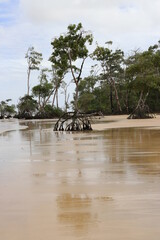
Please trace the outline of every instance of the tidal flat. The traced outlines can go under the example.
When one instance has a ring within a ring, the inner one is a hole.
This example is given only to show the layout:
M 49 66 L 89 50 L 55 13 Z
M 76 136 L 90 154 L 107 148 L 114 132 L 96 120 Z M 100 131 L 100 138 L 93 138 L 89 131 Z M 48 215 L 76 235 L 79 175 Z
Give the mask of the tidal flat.
M 159 240 L 160 232 L 159 224 L 160 218 L 160 129 L 156 128 L 142 128 L 145 124 L 139 127 L 131 128 L 124 124 L 126 128 L 116 128 L 116 122 L 101 123 L 95 124 L 95 130 L 91 132 L 65 133 L 67 132 L 53 132 L 54 121 L 5 121 L 5 127 L 0 121 L 0 127 L 1 131 L 0 138 L 0 239 L 5 240 L 76 240 L 74 239 L 85 240 Z M 107 129 L 107 126 L 113 126 L 104 131 L 97 131 L 103 123 Z M 118 124 L 122 124 L 121 118 Z M 155 126 L 149 123 L 148 126 Z

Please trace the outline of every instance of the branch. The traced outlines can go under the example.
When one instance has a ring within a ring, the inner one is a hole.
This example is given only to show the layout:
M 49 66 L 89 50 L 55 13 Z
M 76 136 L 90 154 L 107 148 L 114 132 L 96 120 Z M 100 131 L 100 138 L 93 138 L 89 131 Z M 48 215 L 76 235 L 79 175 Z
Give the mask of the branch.
M 54 92 L 55 91 L 57 90 L 56 86 L 55 89 L 54 87 L 52 91 L 51 89 L 51 91 L 46 99 L 44 103 L 46 105 L 49 99 Z
M 81 65 L 80 70 L 80 72 L 77 78 L 77 83 L 79 83 L 82 72 L 83 66 L 86 59 L 87 58 L 84 58 Z
M 70 49 L 68 52 L 70 65 L 71 71 L 74 81 L 76 84 L 76 86 L 78 82 L 74 74 L 74 72 L 72 66 L 72 59 L 70 53 Z

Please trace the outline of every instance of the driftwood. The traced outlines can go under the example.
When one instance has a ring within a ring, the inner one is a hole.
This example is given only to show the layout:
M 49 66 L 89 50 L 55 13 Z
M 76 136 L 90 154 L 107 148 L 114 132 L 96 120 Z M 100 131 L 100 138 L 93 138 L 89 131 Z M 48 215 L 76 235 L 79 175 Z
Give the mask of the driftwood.
M 94 116 L 100 115 L 100 113 L 88 114 L 83 113 L 79 112 L 68 112 L 64 114 L 59 118 L 54 127 L 54 131 L 88 131 L 92 130 L 91 123 L 91 118 Z

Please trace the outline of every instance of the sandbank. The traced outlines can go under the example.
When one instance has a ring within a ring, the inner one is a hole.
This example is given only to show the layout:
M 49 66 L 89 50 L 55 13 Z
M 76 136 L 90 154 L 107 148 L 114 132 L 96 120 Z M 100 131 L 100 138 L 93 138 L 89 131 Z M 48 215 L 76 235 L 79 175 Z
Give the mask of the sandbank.
M 127 119 L 128 115 L 118 115 L 114 116 L 105 116 L 99 119 L 93 121 L 92 126 L 93 130 L 97 130 L 100 131 L 109 129 L 122 128 L 133 128 L 137 127 L 144 128 L 149 128 L 160 129 L 160 115 L 155 115 L 155 117 L 154 118 L 146 119 Z

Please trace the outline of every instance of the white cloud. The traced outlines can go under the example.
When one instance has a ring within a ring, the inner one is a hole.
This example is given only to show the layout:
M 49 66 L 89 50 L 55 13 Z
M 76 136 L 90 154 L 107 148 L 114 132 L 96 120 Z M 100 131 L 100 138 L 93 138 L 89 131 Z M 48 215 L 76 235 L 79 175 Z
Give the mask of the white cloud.
M 127 20 L 127 22 L 134 17 L 135 21 L 130 21 L 134 23 L 132 24 L 144 22 L 147 18 L 154 22 L 155 10 L 156 12 L 156 17 L 160 18 L 158 12 L 160 4 L 158 0 L 147 1 L 141 0 L 111 0 L 113 1 L 107 0 L 87 0 L 89 1 L 83 0 L 61 0 L 57 1 L 53 0 L 21 0 L 21 8 L 25 15 L 29 18 L 36 23 L 41 23 L 53 21 L 53 23 L 58 21 L 62 22 L 68 20 L 66 21 L 74 20 L 78 18 L 86 20 L 95 24 L 97 21 L 102 24 L 109 22 L 114 28 L 115 17 L 118 17 L 117 22 L 118 20 L 118 25 L 121 25 L 121 19 L 123 24 L 123 19 Z M 141 17 L 141 22 L 136 21 Z
M 112 40 L 119 39 L 119 44 L 121 44 L 121 36 L 125 42 L 124 36 L 128 39 L 130 35 L 130 41 L 122 44 L 127 50 L 135 43 L 135 45 L 143 43 L 142 42 L 150 32 L 150 39 L 146 39 L 146 44 L 153 41 L 153 39 L 157 38 L 158 36 L 160 16 L 159 14 L 160 2 L 157 0 L 148 1 L 142 0 L 98 0 L 100 1 L 94 0 L 67 0 L 69 1 L 63 0 L 41 0 L 39 3 L 39 0 L 21 0 L 20 2 L 21 10 L 26 18 L 30 20 L 31 24 L 40 25 L 42 29 L 46 27 L 53 29 L 53 37 L 57 30 L 57 25 L 59 28 L 59 33 L 65 30 L 68 24 L 73 23 L 82 22 L 85 28 L 86 29 L 90 29 L 95 35 L 98 41 L 102 39 L 105 41 L 112 38 Z

